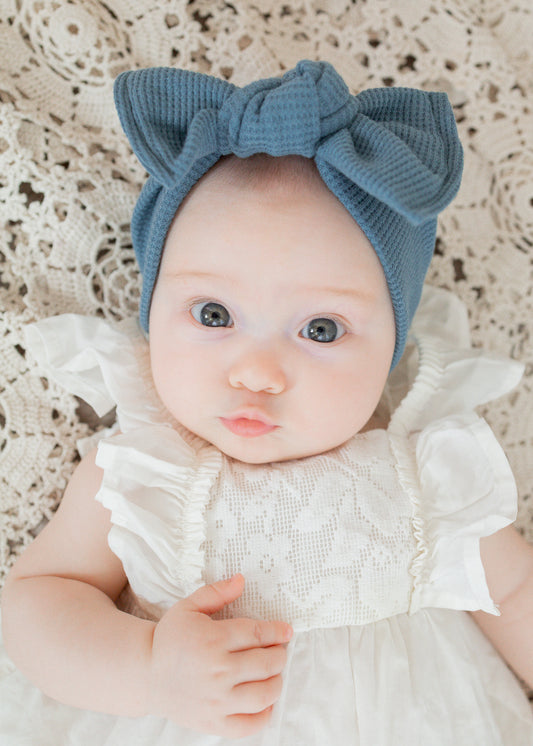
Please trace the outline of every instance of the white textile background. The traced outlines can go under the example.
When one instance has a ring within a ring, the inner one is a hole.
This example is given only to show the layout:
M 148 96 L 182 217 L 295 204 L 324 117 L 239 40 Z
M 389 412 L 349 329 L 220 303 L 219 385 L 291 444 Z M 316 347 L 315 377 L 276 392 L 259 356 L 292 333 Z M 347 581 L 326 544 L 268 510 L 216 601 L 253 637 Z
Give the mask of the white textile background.
M 381 85 L 402 85 L 447 91 L 452 101 L 465 151 L 465 174 L 460 194 L 440 219 L 436 254 L 427 280 L 433 284 L 452 289 L 468 304 L 474 343 L 526 362 L 527 370 L 519 389 L 484 412 L 505 448 L 516 475 L 520 494 L 519 524 L 533 542 L 533 338 L 531 334 L 533 237 L 533 9 L 529 0 L 313 0 L 232 2 L 221 0 L 0 0 L 0 583 L 9 565 L 54 511 L 77 458 L 76 441 L 102 425 L 83 418 L 77 400 L 38 376 L 24 348 L 23 325 L 40 318 L 69 311 L 118 319 L 136 312 L 140 286 L 129 234 L 129 217 L 144 177 L 119 126 L 112 101 L 112 81 L 121 70 L 157 65 L 179 66 L 222 76 L 240 86 L 257 77 L 277 76 L 303 58 L 328 60 L 338 68 L 353 92 Z

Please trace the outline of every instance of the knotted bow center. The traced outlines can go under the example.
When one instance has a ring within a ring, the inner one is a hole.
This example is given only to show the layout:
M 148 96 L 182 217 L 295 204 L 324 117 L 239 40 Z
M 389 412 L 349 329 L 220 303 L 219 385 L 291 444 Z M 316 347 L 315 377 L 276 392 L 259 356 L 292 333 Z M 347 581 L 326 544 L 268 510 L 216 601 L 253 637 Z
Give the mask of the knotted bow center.
M 260 80 L 242 88 L 234 88 L 224 101 L 218 115 L 217 133 L 220 152 L 225 155 L 233 153 L 240 157 L 247 157 L 258 152 L 265 152 L 277 156 L 296 154 L 310 158 L 314 156 L 322 139 L 350 125 L 354 117 L 356 105 L 344 81 L 331 66 L 320 66 L 303 60 L 283 78 Z

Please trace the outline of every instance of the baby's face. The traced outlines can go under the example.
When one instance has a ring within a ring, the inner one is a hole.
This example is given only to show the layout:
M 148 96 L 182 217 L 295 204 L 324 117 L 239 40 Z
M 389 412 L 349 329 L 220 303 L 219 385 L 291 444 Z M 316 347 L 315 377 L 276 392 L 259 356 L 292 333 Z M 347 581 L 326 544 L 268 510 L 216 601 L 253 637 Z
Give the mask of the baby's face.
M 394 315 L 382 268 L 368 240 L 342 205 L 324 185 L 300 188 L 289 196 L 275 189 L 266 193 L 234 186 L 219 188 L 215 179 L 199 183 L 180 211 L 169 233 L 151 306 L 149 331 L 152 371 L 157 391 L 169 411 L 189 430 L 217 446 L 224 454 L 248 463 L 264 463 L 314 455 L 341 445 L 366 425 L 380 398 L 391 364 L 395 340 Z

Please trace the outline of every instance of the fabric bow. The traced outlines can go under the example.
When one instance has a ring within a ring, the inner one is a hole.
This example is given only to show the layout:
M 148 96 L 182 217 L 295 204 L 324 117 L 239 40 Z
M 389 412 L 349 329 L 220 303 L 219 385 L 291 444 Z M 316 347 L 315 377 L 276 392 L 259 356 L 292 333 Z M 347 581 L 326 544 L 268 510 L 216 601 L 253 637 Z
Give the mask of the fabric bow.
M 282 77 L 260 80 L 240 88 L 226 81 L 199 73 L 171 68 L 153 68 L 122 73 L 115 82 L 115 99 L 122 125 L 137 156 L 150 175 L 166 188 L 172 189 L 185 177 L 194 164 L 209 156 L 234 154 L 242 158 L 260 152 L 276 156 L 297 154 L 330 164 L 363 190 L 389 205 L 415 224 L 437 215 L 455 194 L 458 186 L 456 165 L 461 153 L 460 145 L 448 135 L 456 129 L 446 95 L 405 88 L 370 89 L 352 96 L 342 78 L 329 63 L 304 60 Z

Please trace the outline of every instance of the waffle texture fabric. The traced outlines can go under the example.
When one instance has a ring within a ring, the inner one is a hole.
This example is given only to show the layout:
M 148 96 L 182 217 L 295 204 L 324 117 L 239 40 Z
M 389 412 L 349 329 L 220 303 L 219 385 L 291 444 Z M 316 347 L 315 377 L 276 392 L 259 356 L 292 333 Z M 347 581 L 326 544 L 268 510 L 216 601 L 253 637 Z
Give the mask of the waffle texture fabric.
M 50 318 L 33 327 L 27 342 L 47 375 L 88 399 L 101 412 L 116 403 L 120 435 L 100 440 L 97 459 L 105 474 L 97 497 L 111 512 L 110 546 L 123 563 L 133 592 L 126 610 L 156 619 L 173 603 L 203 584 L 240 570 L 246 576 L 245 592 L 223 615 L 282 618 L 294 624 L 281 695 L 267 729 L 240 742 L 247 746 L 324 746 L 385 746 L 420 743 L 438 746 L 532 746 L 533 720 L 529 704 L 515 679 L 464 609 L 478 609 L 498 613 L 487 588 L 479 552 L 479 539 L 511 523 L 516 513 L 516 491 L 509 465 L 489 427 L 474 411 L 474 407 L 511 389 L 521 377 L 523 366 L 469 347 L 465 308 L 445 291 L 426 290 L 412 326 L 414 343 L 391 375 L 384 404 L 391 415 L 387 426 L 361 433 L 341 447 L 315 457 L 271 465 L 251 465 L 233 461 L 177 426 L 156 396 L 150 372 L 148 346 L 134 318 L 115 328 L 101 319 L 73 315 Z M 42 743 L 156 746 L 230 746 L 231 741 L 186 730 L 160 718 L 121 718 L 69 708 L 46 698 L 18 674 L 0 651 L 0 741 L 22 743 L 38 731 Z
M 143 277 L 140 311 L 141 325 L 148 332 L 150 303 L 168 229 L 179 205 L 196 182 L 224 155 L 234 154 L 242 159 L 261 152 L 277 157 L 292 154 L 314 159 L 322 179 L 359 224 L 371 242 L 383 266 L 394 308 L 396 324 L 396 343 L 392 366 L 400 359 L 434 248 L 438 213 L 448 205 L 459 189 L 464 157 L 448 95 L 409 88 L 375 88 L 353 95 L 330 63 L 303 60 L 281 77 L 261 79 L 241 88 L 210 75 L 172 68 L 151 68 L 120 73 L 115 83 L 115 102 L 122 125 L 134 151 L 149 174 L 134 211 L 131 227 L 134 247 Z

